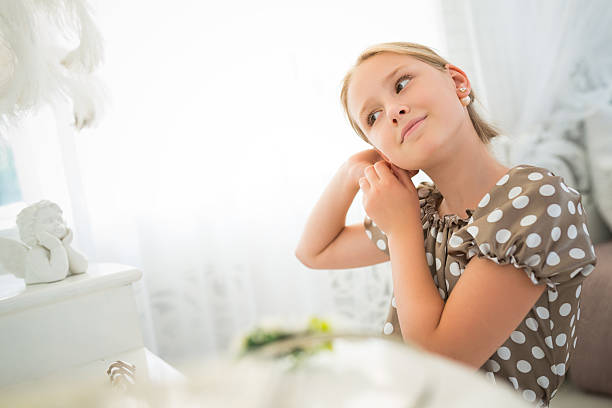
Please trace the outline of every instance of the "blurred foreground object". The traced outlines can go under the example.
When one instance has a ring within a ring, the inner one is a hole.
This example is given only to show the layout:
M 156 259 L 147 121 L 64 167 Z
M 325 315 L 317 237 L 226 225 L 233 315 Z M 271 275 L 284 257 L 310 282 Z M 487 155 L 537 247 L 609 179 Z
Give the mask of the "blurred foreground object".
M 188 371 L 190 380 L 181 382 L 136 384 L 124 393 L 110 392 L 102 387 L 80 383 L 76 384 L 65 382 L 63 387 L 53 386 L 38 386 L 36 395 L 13 392 L 4 396 L 6 403 L 12 407 L 22 407 L 43 400 L 46 407 L 183 407 L 311 407 L 315 406 L 336 407 L 369 407 L 373 406 L 396 407 L 531 407 L 507 384 L 493 384 L 481 373 L 412 346 L 386 337 L 353 333 L 320 334 L 297 335 L 287 340 L 273 342 L 236 360 L 229 355 L 222 358 L 194 363 Z M 317 353 L 303 360 L 297 369 L 287 352 L 300 345 L 303 349 L 320 342 L 333 342 L 333 351 Z

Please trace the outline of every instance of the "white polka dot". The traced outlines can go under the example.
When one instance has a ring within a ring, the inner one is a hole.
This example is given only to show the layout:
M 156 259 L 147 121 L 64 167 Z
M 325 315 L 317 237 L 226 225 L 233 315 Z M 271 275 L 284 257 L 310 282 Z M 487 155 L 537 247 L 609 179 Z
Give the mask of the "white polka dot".
M 556 367 L 556 373 L 558 376 L 562 376 L 565 375 L 565 364 L 563 363 L 558 363 Z
M 535 392 L 529 389 L 527 389 L 523 391 L 522 395 L 524 399 L 530 402 L 536 401 L 535 400 L 536 396 Z
M 550 326 L 550 330 L 552 331 L 554 327 L 554 322 L 553 320 L 549 320 Z
M 540 194 L 544 196 L 551 196 L 555 193 L 555 189 L 552 185 L 548 184 L 543 184 L 539 189 Z
M 572 327 L 574 323 L 574 320 L 576 315 L 574 313 L 571 318 L 570 325 L 570 327 Z
M 525 360 L 519 360 L 517 363 L 517 369 L 523 373 L 526 373 L 531 371 L 531 364 Z
M 580 309 L 581 311 L 580 307 L 578 307 L 577 318 L 577 320 L 580 320 Z
M 513 208 L 514 207 L 520 209 L 524 208 L 529 202 L 529 198 L 526 196 L 520 196 L 516 198 L 512 201 Z
M 585 253 L 582 249 L 578 248 L 571 248 L 569 252 L 570 257 L 574 258 L 575 259 L 580 259 L 584 258 L 585 254 Z
M 576 238 L 577 234 L 577 230 L 575 226 L 573 224 L 568 227 L 567 234 L 570 239 L 572 239 Z
M 525 336 L 522 332 L 518 331 L 513 331 L 510 336 L 511 338 L 515 343 L 522 344 L 525 342 Z
M 389 335 L 393 332 L 394 329 L 392 323 L 387 321 L 384 327 L 384 334 Z
M 511 382 L 515 389 L 518 390 L 518 383 L 516 378 L 514 377 L 508 377 L 508 378 Z
M 533 248 L 539 246 L 542 240 L 541 239 L 540 235 L 536 233 L 532 233 L 528 235 L 526 239 L 526 243 L 528 247 Z
M 511 355 L 511 352 L 508 347 L 502 346 L 497 351 L 498 356 L 502 359 L 505 360 L 506 360 L 510 359 Z
M 436 258 L 435 260 L 436 266 L 436 270 L 439 270 L 441 266 L 441 262 L 439 258 Z
M 576 335 L 575 339 L 574 337 L 573 348 L 576 348 L 576 342 L 578 337 Z
M 528 179 L 532 181 L 536 181 L 542 179 L 543 177 L 544 176 L 540 173 L 537 172 L 533 172 L 528 175 Z
M 586 224 L 582 223 L 584 224 L 582 224 L 584 232 L 588 235 L 589 235 L 589 234 Z
M 430 224 L 429 220 L 424 223 L 426 224 L 423 224 L 422 229 L 426 230 L 429 226 Z
M 567 364 L 568 359 L 569 360 L 570 355 L 569 351 L 568 354 L 566 356 L 565 363 Z M 569 348 L 569 343 L 568 346 Z
M 581 289 L 582 285 L 579 285 L 576 290 L 575 297 L 578 298 L 579 298 L 581 291 Z
M 458 263 L 456 262 L 452 262 L 449 267 L 450 273 L 454 276 L 460 276 L 460 267 Z
M 427 252 L 426 251 L 426 256 L 428 265 L 431 266 L 433 265 L 433 255 L 431 253 Z
M 539 306 L 536 308 L 536 312 L 541 319 L 548 319 L 549 317 L 549 312 L 547 308 L 540 306 Z
M 531 256 L 526 260 L 527 265 L 532 266 L 536 266 L 540 263 L 541 259 L 539 255 L 536 254 Z
M 562 333 L 556 336 L 555 342 L 557 345 L 558 346 L 563 346 L 566 342 L 567 337 L 566 334 Z
M 587 276 L 593 271 L 595 267 L 593 265 L 589 264 L 588 266 L 587 264 L 581 272 L 582 275 Z
M 436 235 L 437 231 L 435 227 L 433 227 L 430 231 L 431 236 L 434 238 L 436 238 Z
M 396 299 L 394 296 L 392 299 L 392 302 L 391 303 L 394 308 L 397 308 Z
M 558 292 L 550 290 L 548 290 L 548 296 L 549 302 L 554 302 L 558 297 Z
M 380 239 L 377 241 L 377 245 L 379 249 L 384 250 L 388 247 L 384 241 L 385 240 Z
M 447 292 L 449 291 L 450 287 L 448 280 L 445 280 L 446 288 Z
M 436 240 L 438 243 L 442 243 L 443 239 L 443 235 L 442 231 L 440 231 L 437 233 Z
M 490 251 L 490 245 L 488 243 L 484 243 L 479 246 L 481 252 L 484 254 L 488 255 Z
M 580 267 L 574 270 L 574 271 L 570 273 L 570 278 L 574 278 L 574 276 L 576 276 L 583 268 L 584 267 Z
M 537 321 L 533 318 L 530 317 L 525 320 L 526 324 L 527 327 L 533 331 L 537 331 L 538 327 L 539 326 Z
M 445 294 L 443 289 L 441 288 L 437 289 L 439 290 L 439 293 L 442 299 L 446 298 L 445 297 Z
M 509 199 L 512 199 L 519 195 L 522 191 L 522 188 L 517 186 L 518 187 L 514 187 L 509 191 L 508 196 Z
M 367 236 L 368 236 L 369 239 L 372 239 L 372 233 L 369 229 L 365 229 L 367 230 L 365 231 Z
M 500 178 L 496 184 L 496 185 L 500 186 L 505 184 L 508 180 L 510 175 L 506 174 L 501 178 Z
M 531 352 L 532 350 L 532 354 L 536 359 L 540 359 L 544 358 L 545 354 L 543 350 L 539 347 L 537 346 L 533 346 Z
M 577 208 L 580 215 L 582 215 L 583 211 L 582 210 L 581 202 L 580 204 L 579 202 Z
M 547 207 L 547 213 L 552 217 L 556 217 L 560 216 L 561 212 L 561 207 L 557 204 L 552 204 Z
M 483 208 L 484 207 L 489 203 L 490 199 L 490 195 L 488 192 L 481 200 L 477 206 Z
M 454 248 L 457 247 L 463 243 L 463 239 L 460 237 L 456 235 L 452 235 L 449 241 L 449 245 Z
M 545 342 L 547 346 L 551 349 L 553 349 L 552 338 L 551 336 L 547 336 L 546 338 L 545 336 Z
M 575 210 L 575 206 L 573 202 L 574 201 L 568 201 L 568 210 L 571 214 L 575 214 L 576 208 Z
M 496 238 L 497 242 L 502 243 L 504 243 L 508 241 L 511 236 L 511 232 L 507 229 L 500 229 L 496 234 Z
M 576 326 L 573 326 L 571 334 L 571 337 L 575 336 L 574 335 L 574 331 L 575 333 Z
M 545 376 L 540 376 L 539 378 L 538 376 L 537 383 L 543 388 L 548 388 L 549 384 L 549 379 Z
M 533 224 L 537 219 L 538 218 L 534 215 L 527 215 L 521 219 L 520 224 L 522 226 L 527 226 Z
M 468 233 L 469 233 L 475 238 L 477 235 L 479 231 L 479 228 L 476 226 L 471 226 L 467 228 Z
M 548 255 L 546 261 L 547 264 L 553 266 L 559 264 L 560 260 L 560 259 L 557 253 L 553 251 L 551 251 Z
M 487 367 L 493 372 L 497 372 L 499 371 L 501 367 L 499 363 L 494 360 L 491 360 L 491 359 L 487 361 Z
M 497 208 L 494 210 L 488 215 L 487 220 L 487 221 L 492 223 L 495 222 L 499 221 L 502 217 L 503 216 L 503 212 L 501 209 Z
M 561 235 L 561 229 L 558 227 L 554 227 L 551 231 L 551 237 L 553 240 L 554 241 L 558 241 Z
M 562 316 L 568 316 L 571 311 L 571 305 L 568 303 L 563 303 L 561 307 L 559 309 L 559 314 Z

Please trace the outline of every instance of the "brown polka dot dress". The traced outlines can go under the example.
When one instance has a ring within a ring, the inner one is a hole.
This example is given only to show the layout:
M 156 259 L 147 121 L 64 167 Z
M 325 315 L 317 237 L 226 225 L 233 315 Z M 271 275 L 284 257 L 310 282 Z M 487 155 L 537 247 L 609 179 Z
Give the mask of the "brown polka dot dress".
M 467 209 L 468 219 L 449 214 L 440 219 L 438 208 L 443 196 L 431 182 L 422 182 L 417 188 L 420 204 L 427 262 L 441 297 L 446 300 L 461 276 L 469 260 L 474 256 L 487 258 L 499 264 L 510 264 L 524 271 L 533 283 L 547 285 L 547 289 L 508 338 L 480 369 L 493 383 L 507 382 L 528 401 L 537 406 L 547 406 L 564 380 L 579 336 L 580 298 L 582 283 L 596 266 L 596 257 L 586 224 L 586 215 L 582 206 L 580 193 L 565 184 L 563 179 L 544 168 L 524 164 L 512 167 L 480 201 L 476 209 Z M 381 250 L 389 255 L 386 236 L 366 215 L 364 222 L 367 234 Z M 394 296 L 382 332 L 387 335 L 401 336 Z

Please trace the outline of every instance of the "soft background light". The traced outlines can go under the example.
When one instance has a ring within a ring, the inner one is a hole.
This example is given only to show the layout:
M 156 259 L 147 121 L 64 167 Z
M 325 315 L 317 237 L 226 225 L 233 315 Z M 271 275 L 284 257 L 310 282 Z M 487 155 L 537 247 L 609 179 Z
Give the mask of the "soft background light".
M 94 16 L 104 39 L 106 61 L 98 73 L 105 82 L 110 103 L 99 127 L 74 134 L 69 106 L 42 107 L 10 136 L 23 198 L 28 203 L 45 198 L 59 203 L 75 233 L 75 245 L 94 261 L 133 264 L 145 272 L 138 290 L 146 346 L 172 364 L 220 352 L 257 322 L 289 320 L 301 322 L 314 313 L 333 317 L 354 328 L 380 334 L 392 292 L 390 263 L 349 270 L 308 270 L 293 255 L 309 213 L 341 164 L 354 152 L 371 148 L 352 131 L 338 99 L 343 76 L 363 49 L 378 42 L 409 41 L 428 45 L 465 71 L 485 109 L 482 115 L 504 125 L 505 135 L 493 149 L 504 164 L 513 166 L 521 161 L 550 168 L 584 193 L 594 243 L 611 236 L 597 209 L 612 201 L 609 177 L 593 181 L 591 174 L 603 175 L 612 158 L 607 129 L 597 117 L 612 100 L 612 72 L 600 61 L 609 61 L 597 46 L 610 43 L 609 9 L 604 1 L 593 1 L 590 8 L 577 1 L 541 1 L 538 7 L 518 7 L 514 1 L 388 1 L 381 3 L 360 1 L 292 3 L 284 2 L 112 2 L 94 0 Z M 583 72 L 566 68 L 557 73 L 554 63 L 532 70 L 534 56 L 547 61 L 588 62 Z M 365 214 L 358 193 L 347 215 L 347 224 L 361 223 Z M 548 92 L 520 92 L 522 84 L 546 83 Z M 601 80 L 588 88 L 574 86 L 591 73 Z M 544 131 L 542 125 L 558 117 L 572 118 Z M 528 95 L 529 105 L 542 108 L 536 113 L 527 111 L 522 103 Z M 517 20 L 531 21 L 529 28 L 516 29 Z M 598 189 L 603 192 L 596 203 L 589 194 Z M 581 109 L 563 102 L 580 101 Z M 413 181 L 427 179 L 421 172 Z M 555 82 L 547 82 L 553 70 Z

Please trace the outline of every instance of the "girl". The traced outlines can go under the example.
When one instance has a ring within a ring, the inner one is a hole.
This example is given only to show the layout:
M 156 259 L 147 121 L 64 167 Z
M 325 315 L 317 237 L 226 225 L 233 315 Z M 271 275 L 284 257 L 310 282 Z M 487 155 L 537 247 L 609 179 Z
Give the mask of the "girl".
M 340 100 L 355 132 L 374 148 L 355 154 L 343 163 L 309 217 L 295 255 L 307 266 L 316 269 L 352 268 L 391 261 L 393 293 L 383 334 L 397 336 L 483 372 L 493 382 L 508 383 L 535 406 L 547 406 L 564 380 L 577 341 L 582 281 L 592 272 L 597 261 L 588 232 L 580 193 L 546 168 L 523 164 L 509 168 L 498 162 L 489 151 L 489 142 L 499 132 L 479 117 L 471 102 L 476 98 L 466 74 L 427 47 L 413 43 L 395 42 L 376 45 L 364 50 L 344 79 Z M 344 226 L 345 214 L 360 188 L 363 193 L 363 205 L 367 214 L 363 224 Z M 421 169 L 433 180 L 415 187 L 410 178 Z

